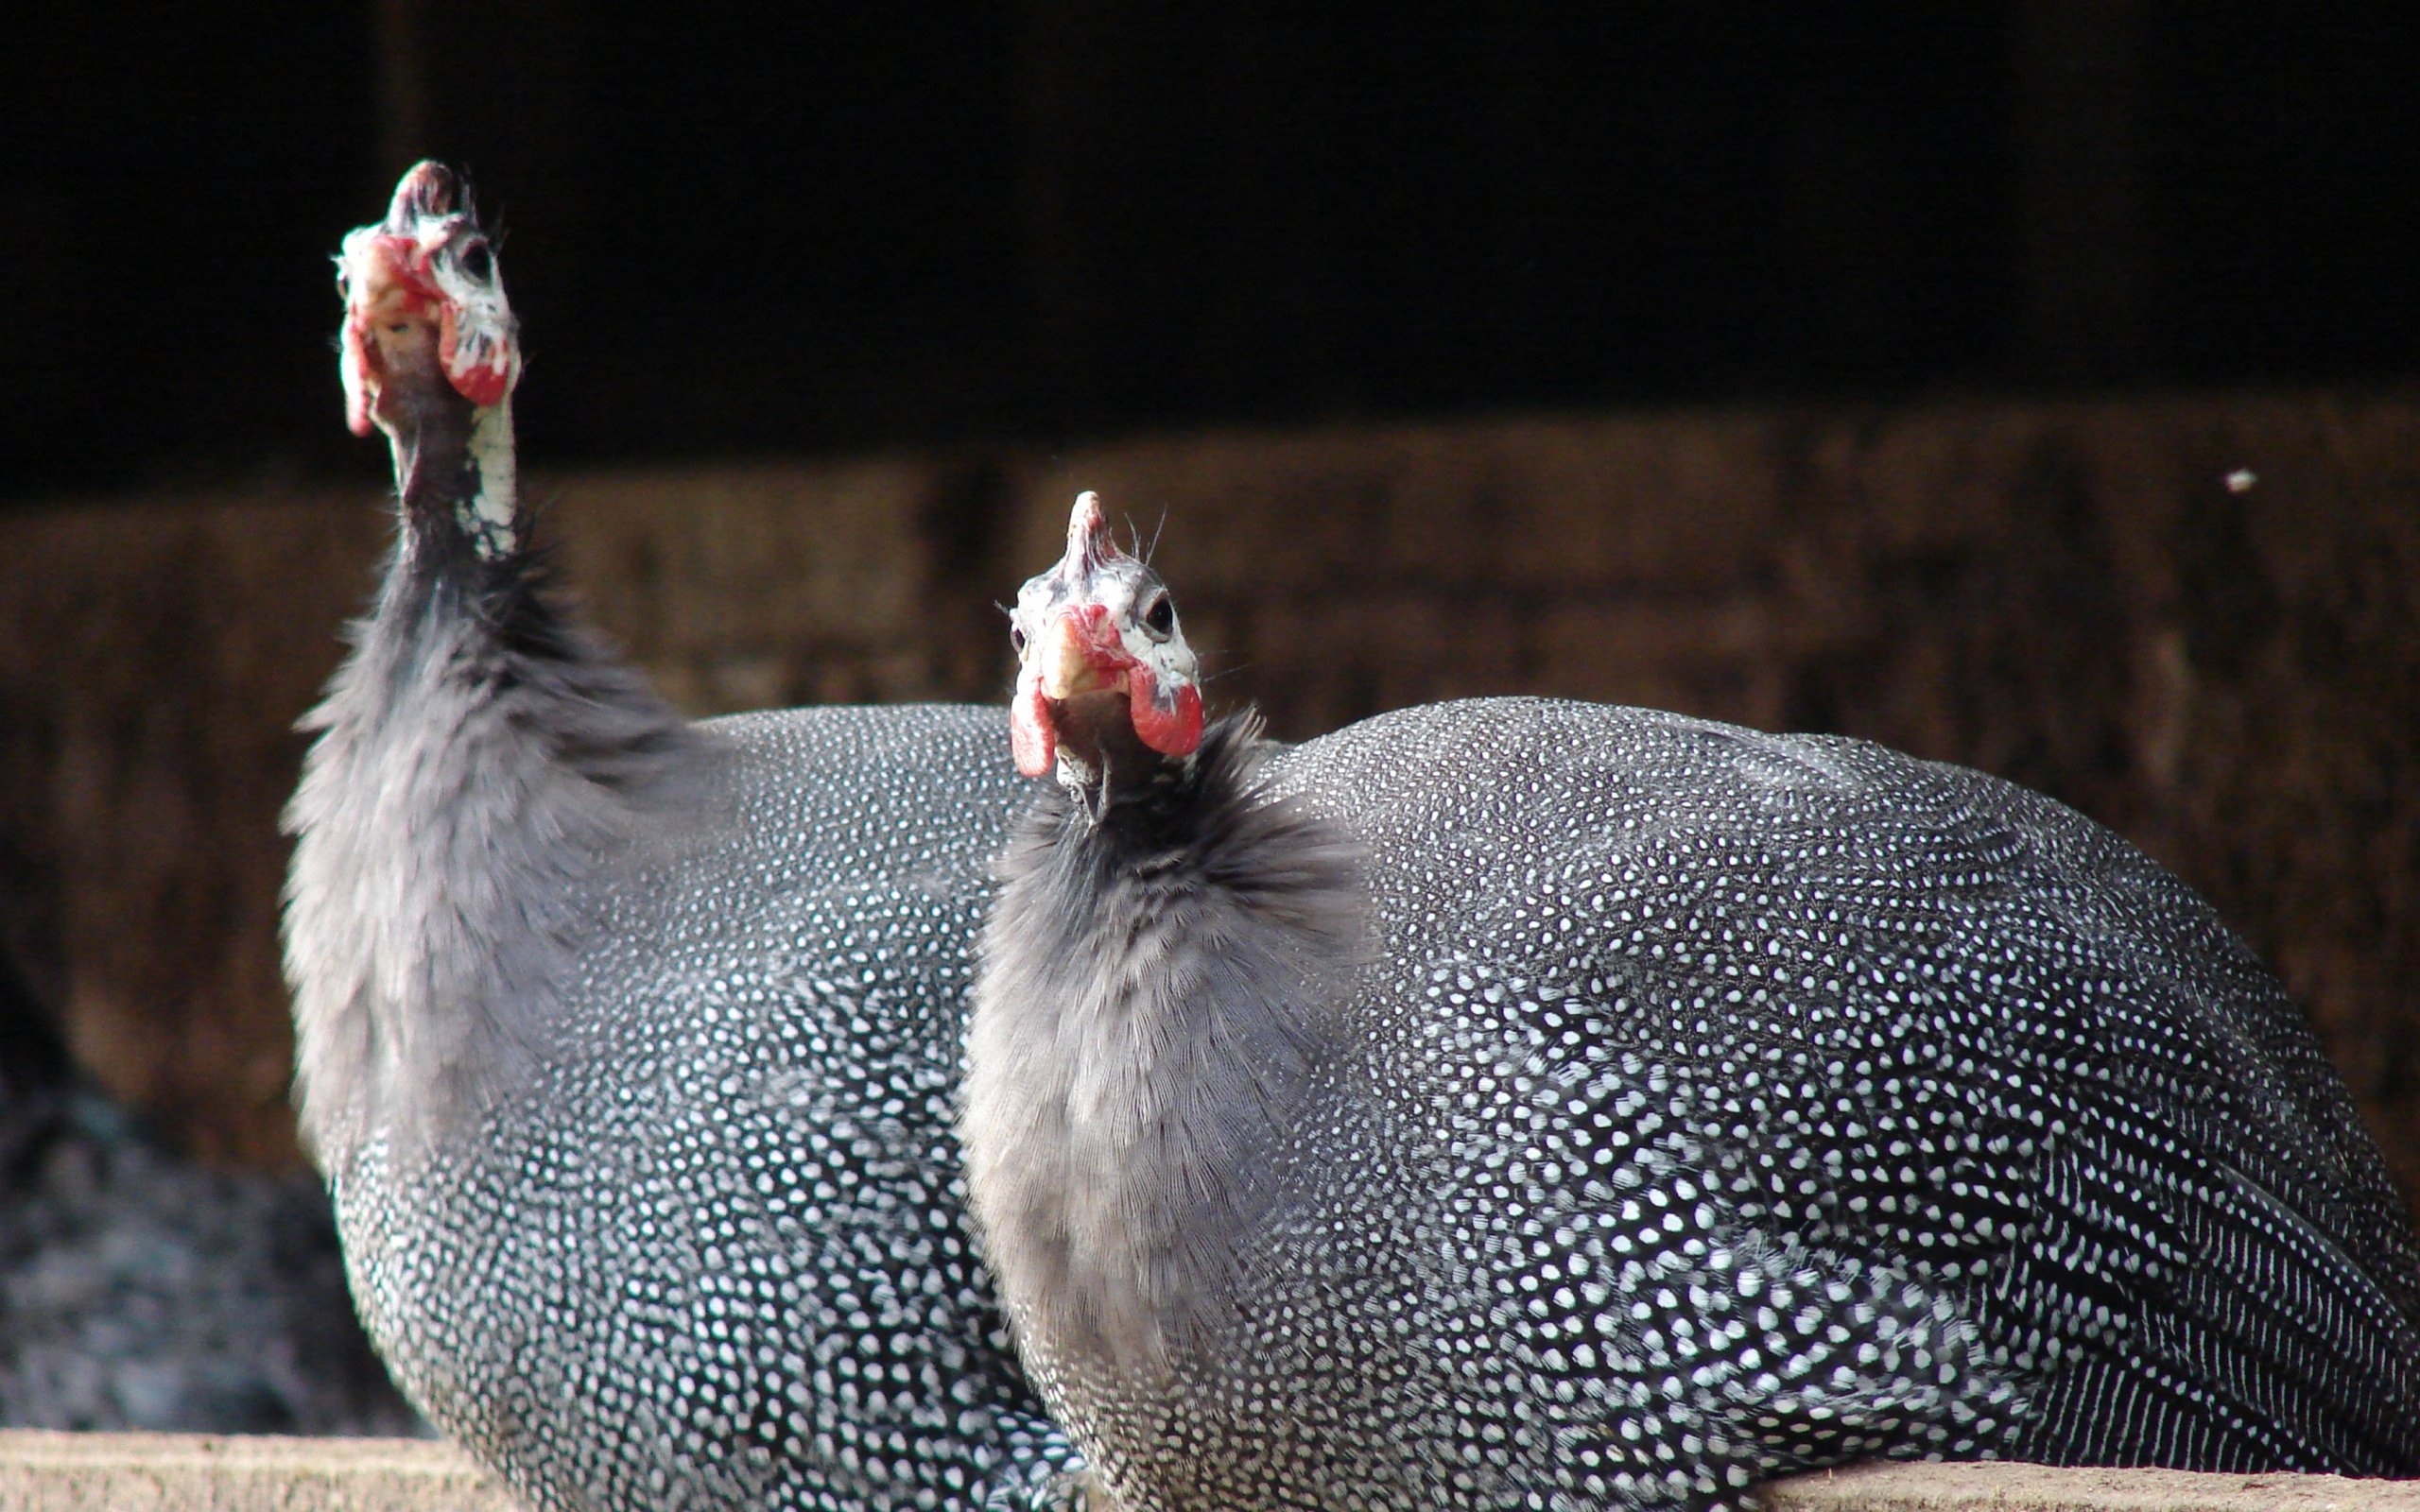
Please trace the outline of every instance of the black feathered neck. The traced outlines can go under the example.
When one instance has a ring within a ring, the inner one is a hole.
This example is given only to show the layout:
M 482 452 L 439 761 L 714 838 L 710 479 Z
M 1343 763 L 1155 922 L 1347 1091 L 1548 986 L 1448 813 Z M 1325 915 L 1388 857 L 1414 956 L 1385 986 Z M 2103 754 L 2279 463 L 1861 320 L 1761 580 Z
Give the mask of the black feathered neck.
M 597 922 L 587 910 L 592 877 L 638 837 L 687 813 L 712 766 L 706 744 L 635 675 L 550 600 L 548 558 L 528 547 L 526 518 L 513 506 L 509 412 L 467 407 L 429 401 L 397 444 L 399 533 L 379 596 L 322 702 L 302 723 L 319 733 L 285 824 L 298 839 L 287 887 L 285 970 L 296 993 L 297 1088 L 306 1143 L 332 1174 L 382 1138 L 398 1156 L 421 1157 L 524 1084 L 547 1058 L 555 1035 L 556 993 Z M 477 423 L 500 424 L 483 448 L 470 440 Z
M 1228 1306 L 1237 1237 L 1270 1221 L 1288 1198 L 1272 1175 L 1282 1153 L 1300 1134 L 1318 1076 L 1334 1057 L 1333 1029 L 1367 951 L 1370 912 L 1358 850 L 1322 818 L 1267 790 L 1259 719 L 1247 714 L 1212 725 L 1193 757 L 1157 761 L 1109 786 L 1098 813 L 1080 796 L 1052 789 L 1036 800 L 1001 864 L 1004 886 L 987 929 L 970 1033 L 962 1135 L 969 1154 L 970 1197 L 1024 1340 L 1075 1368 L 1150 1373 L 1241 1326 Z
M 1194 754 L 1183 757 L 1163 756 L 1133 744 L 1140 757 L 1083 766 L 1076 778 L 1053 782 L 1032 812 L 1037 825 L 1074 827 L 1112 859 L 1232 837 L 1240 808 L 1253 802 L 1269 747 L 1263 737 L 1265 723 L 1256 711 L 1245 711 L 1212 723 Z

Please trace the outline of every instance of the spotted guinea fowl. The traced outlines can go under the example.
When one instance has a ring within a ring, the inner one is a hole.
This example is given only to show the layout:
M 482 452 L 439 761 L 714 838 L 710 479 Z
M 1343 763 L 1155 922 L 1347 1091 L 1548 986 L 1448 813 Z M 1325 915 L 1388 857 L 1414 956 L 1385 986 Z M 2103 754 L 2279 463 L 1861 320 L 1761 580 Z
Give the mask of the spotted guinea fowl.
M 2378 1155 L 2293 1005 L 2201 900 L 2115 835 L 2049 799 L 1986 776 L 1841 738 L 1773 736 L 1666 713 L 1525 698 L 1414 708 L 1284 750 L 1233 718 L 1201 730 L 1195 664 L 1160 580 L 1115 546 L 1087 494 L 1058 567 L 1025 585 L 1013 616 L 1022 669 L 1011 713 L 1019 766 L 1058 778 L 1019 826 L 982 948 L 961 1125 L 974 1210 L 1028 1367 L 1119 1509 L 1650 1507 L 1737 1504 L 1776 1474 L 1872 1457 L 2009 1457 L 2059 1463 L 2385 1473 L 2420 1470 L 2420 1264 Z
M 510 406 L 520 352 L 492 249 L 449 174 L 424 163 L 404 179 L 388 217 L 345 240 L 342 364 L 354 429 L 387 433 L 397 463 L 399 528 L 383 586 L 311 726 L 320 731 L 287 821 L 296 837 L 285 923 L 302 1129 L 333 1192 L 355 1302 L 398 1382 L 429 1418 L 539 1508 L 997 1507 L 1048 1498 L 1068 1454 L 1015 1365 L 966 1229 L 950 1120 L 980 899 L 1016 793 L 997 760 L 1001 717 L 979 708 L 823 709 L 684 723 L 554 605 L 514 485 Z

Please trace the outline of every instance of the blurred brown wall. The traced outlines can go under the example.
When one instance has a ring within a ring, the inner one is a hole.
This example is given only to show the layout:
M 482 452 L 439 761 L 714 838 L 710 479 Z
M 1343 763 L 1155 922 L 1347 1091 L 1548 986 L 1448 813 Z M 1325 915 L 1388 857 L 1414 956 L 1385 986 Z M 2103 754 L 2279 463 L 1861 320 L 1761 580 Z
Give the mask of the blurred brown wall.
M 1260 701 L 1282 734 L 1307 735 L 1379 709 L 1450 696 L 1524 691 L 1668 707 L 1773 728 L 1837 730 L 1985 768 L 2048 790 L 2120 829 L 2210 896 L 2307 1003 L 2411 1191 L 2420 1186 L 2420 396 L 2407 392 L 1686 413 L 1136 440 L 1048 458 L 1010 449 L 782 466 L 534 478 L 573 585 L 665 688 L 696 713 L 822 699 L 997 698 L 1007 677 L 998 603 L 1054 555 L 1072 493 L 1093 487 L 1158 549 L 1225 702 Z M 199 1151 L 232 1161 L 289 1161 L 285 1003 L 276 970 L 277 815 L 302 750 L 290 728 L 336 661 L 337 623 L 365 598 L 386 525 L 372 498 L 300 495 L 82 501 L 0 518 L 0 919 L 84 1063 Z

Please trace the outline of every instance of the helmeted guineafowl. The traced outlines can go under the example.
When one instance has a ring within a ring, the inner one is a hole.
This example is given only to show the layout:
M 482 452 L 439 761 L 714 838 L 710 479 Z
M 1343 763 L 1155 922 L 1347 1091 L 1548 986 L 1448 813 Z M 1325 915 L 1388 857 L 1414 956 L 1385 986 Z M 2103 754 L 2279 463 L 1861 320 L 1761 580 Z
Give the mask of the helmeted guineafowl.
M 1018 829 L 982 949 L 962 1118 L 974 1210 L 1029 1369 L 1124 1512 L 1724 1505 L 1790 1470 L 1874 1457 L 2009 1457 L 2058 1463 L 2386 1473 L 2420 1469 L 2420 1275 L 2411 1227 L 2340 1084 L 2280 988 L 2193 893 L 2106 830 L 2034 792 L 1845 738 L 1774 736 L 1667 713 L 1532 699 L 1466 701 L 1392 713 L 1286 750 L 1232 718 L 1201 734 L 1194 662 L 1159 579 L 1115 547 L 1090 495 L 1079 501 L 1063 561 L 1024 587 L 1013 617 L 1022 670 L 1011 713 L 1020 767 L 1059 777 Z
M 320 731 L 287 821 L 297 838 L 285 920 L 303 1134 L 334 1194 L 354 1295 L 375 1343 L 413 1401 L 538 1508 L 890 1508 L 1028 1504 L 1069 1458 L 1016 1366 L 968 1236 L 950 1123 L 985 875 L 1017 796 L 997 757 L 1004 724 L 995 711 L 942 707 L 800 711 L 685 724 L 554 606 L 514 487 L 510 400 L 521 358 L 492 249 L 446 172 L 424 163 L 404 179 L 387 219 L 346 238 L 343 369 L 354 430 L 388 433 L 398 467 L 399 535 L 378 598 L 310 726 Z

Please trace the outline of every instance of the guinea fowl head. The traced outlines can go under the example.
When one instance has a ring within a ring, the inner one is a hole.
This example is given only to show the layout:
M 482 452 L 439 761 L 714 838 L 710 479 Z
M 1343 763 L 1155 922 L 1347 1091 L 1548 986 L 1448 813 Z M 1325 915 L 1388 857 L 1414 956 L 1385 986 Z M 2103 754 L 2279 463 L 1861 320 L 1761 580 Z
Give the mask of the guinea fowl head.
M 1084 492 L 1075 502 L 1064 556 L 1054 567 L 1025 583 L 1012 614 L 1011 637 L 1021 663 L 1011 712 L 1012 743 L 1019 771 L 1039 778 L 1061 764 L 1063 777 L 1104 771 L 1115 752 L 1139 747 L 1165 756 L 1188 756 L 1201 741 L 1202 713 L 1196 657 L 1185 642 L 1167 590 L 1148 565 L 1118 549 L 1094 492 Z
M 477 223 L 464 187 L 453 173 L 434 162 L 422 162 L 401 179 L 385 220 L 348 233 L 337 259 L 339 290 L 346 301 L 340 364 L 351 428 L 358 435 L 408 423 L 410 406 L 449 400 L 445 388 L 477 409 L 503 404 L 520 373 L 515 320 L 507 300 L 489 237 Z

